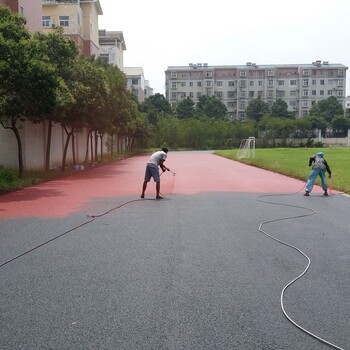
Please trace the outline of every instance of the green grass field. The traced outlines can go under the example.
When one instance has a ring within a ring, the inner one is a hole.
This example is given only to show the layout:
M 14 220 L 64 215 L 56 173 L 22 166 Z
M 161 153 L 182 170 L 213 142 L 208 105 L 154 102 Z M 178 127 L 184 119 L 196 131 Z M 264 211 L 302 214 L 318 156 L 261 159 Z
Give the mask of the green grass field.
M 286 175 L 302 180 L 307 180 L 311 169 L 308 165 L 309 158 L 320 151 L 325 152 L 325 158 L 329 165 L 332 172 L 332 178 L 327 180 L 330 189 L 335 189 L 350 194 L 350 148 L 276 148 L 272 149 L 255 149 L 255 159 L 239 159 L 240 162 Z M 215 151 L 215 154 L 238 161 L 237 156 L 238 149 L 226 150 Z M 320 184 L 319 177 L 315 184 Z

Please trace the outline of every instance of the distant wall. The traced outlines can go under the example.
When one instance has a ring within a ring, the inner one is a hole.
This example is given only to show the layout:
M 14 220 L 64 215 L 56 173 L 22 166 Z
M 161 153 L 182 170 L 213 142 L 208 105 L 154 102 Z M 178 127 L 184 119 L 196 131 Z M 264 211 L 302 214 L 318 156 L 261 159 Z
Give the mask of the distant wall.
M 32 169 L 41 170 L 45 169 L 45 160 L 47 137 L 47 123 L 33 124 L 27 121 L 20 130 L 24 164 L 24 169 L 28 170 Z M 5 167 L 18 169 L 18 151 L 17 142 L 14 134 L 12 130 L 6 129 L 0 127 L 0 164 Z M 59 167 L 62 163 L 64 147 L 66 139 L 66 133 L 60 124 L 53 124 L 52 133 L 50 159 L 50 168 Z M 86 153 L 86 147 L 87 131 L 85 131 L 75 134 L 75 146 L 76 162 L 80 163 L 84 162 Z M 72 143 L 70 143 L 67 154 L 67 164 L 72 163 L 73 159 L 72 150 Z M 100 141 L 99 139 L 98 152 L 100 152 Z

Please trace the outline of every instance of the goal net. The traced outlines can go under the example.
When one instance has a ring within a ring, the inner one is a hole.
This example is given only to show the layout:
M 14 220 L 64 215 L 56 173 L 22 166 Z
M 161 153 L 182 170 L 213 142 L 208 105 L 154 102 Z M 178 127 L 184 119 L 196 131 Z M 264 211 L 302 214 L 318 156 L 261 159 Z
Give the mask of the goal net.
M 247 139 L 243 139 L 241 142 L 239 149 L 237 153 L 237 157 L 238 159 L 249 158 L 255 158 L 255 137 L 250 137 Z

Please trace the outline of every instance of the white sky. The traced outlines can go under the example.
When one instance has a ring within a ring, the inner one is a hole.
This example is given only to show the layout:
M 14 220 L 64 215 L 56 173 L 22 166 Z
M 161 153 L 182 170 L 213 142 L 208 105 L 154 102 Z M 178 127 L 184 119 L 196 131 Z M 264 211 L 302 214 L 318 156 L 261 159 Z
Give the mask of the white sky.
M 248 1 L 228 0 L 207 1 L 203 0 L 178 0 L 173 2 L 166 0 L 100 0 L 104 15 L 99 17 L 99 28 L 111 31 L 122 31 L 125 39 L 124 67 L 143 67 L 146 81 L 148 79 L 155 93 L 165 94 L 165 71 L 168 66 L 186 66 L 190 63 L 207 63 L 211 65 L 234 65 L 252 62 L 259 64 L 300 64 L 309 63 L 319 60 L 331 63 L 340 63 L 350 67 L 350 28 L 349 24 L 350 8 L 350 0 L 296 0 L 292 1 L 274 0 L 252 0 Z M 350 71 L 347 70 L 347 91 L 345 95 L 350 96 Z

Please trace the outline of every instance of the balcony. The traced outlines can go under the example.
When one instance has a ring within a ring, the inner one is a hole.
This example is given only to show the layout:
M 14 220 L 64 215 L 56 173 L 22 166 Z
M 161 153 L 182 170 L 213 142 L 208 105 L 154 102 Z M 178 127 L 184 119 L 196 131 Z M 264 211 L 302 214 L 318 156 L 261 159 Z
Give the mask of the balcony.
M 42 4 L 45 5 L 51 5 L 68 4 L 78 4 L 78 0 L 42 0 Z

